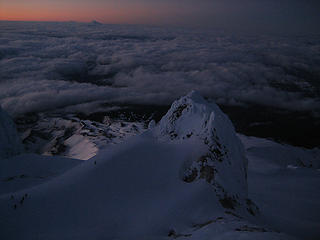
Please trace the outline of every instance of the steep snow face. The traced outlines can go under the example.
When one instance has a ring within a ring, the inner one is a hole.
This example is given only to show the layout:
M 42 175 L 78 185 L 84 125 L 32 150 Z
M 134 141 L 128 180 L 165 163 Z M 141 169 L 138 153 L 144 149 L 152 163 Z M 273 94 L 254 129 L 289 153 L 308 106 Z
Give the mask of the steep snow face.
M 23 151 L 23 147 L 21 143 L 20 138 L 16 130 L 15 124 L 14 123 L 8 114 L 0 108 L 0 159 L 3 158 L 7 158 L 11 156 L 17 155 Z
M 254 214 L 253 205 L 247 198 L 247 159 L 246 159 L 243 146 L 236 134 L 233 125 L 229 119 L 219 108 L 216 104 L 210 104 L 194 91 L 193 91 L 186 96 L 181 98 L 173 103 L 169 111 L 161 120 L 158 125 L 153 131 L 155 136 L 162 141 L 171 141 L 182 144 L 194 142 L 194 152 L 185 166 L 182 176 L 183 180 L 188 183 L 203 179 L 212 184 L 221 204 L 226 208 L 233 209 L 245 202 L 250 213 Z

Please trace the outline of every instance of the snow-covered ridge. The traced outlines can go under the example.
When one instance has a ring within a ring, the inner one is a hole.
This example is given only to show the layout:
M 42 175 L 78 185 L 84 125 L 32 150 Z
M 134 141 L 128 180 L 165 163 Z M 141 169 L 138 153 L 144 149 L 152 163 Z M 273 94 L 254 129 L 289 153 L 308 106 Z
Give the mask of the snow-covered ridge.
M 23 147 L 21 143 L 20 138 L 17 132 L 16 127 L 14 123 L 10 117 L 6 112 L 2 110 L 1 105 L 0 107 L 0 159 L 3 158 L 7 158 L 18 154 L 23 152 Z
M 215 103 L 209 103 L 193 90 L 187 95 L 174 102 L 168 112 L 153 130 L 155 136 L 161 141 L 171 141 L 182 144 L 189 142 L 189 146 L 194 148 L 194 152 L 191 159 L 185 165 L 185 169 L 183 175 L 183 180 L 189 183 L 202 178 L 212 185 L 221 203 L 224 207 L 233 209 L 243 204 L 248 205 L 248 209 L 250 213 L 254 214 L 255 209 L 251 209 L 251 207 L 255 208 L 249 199 L 247 199 L 247 161 L 242 143 L 236 135 L 234 128 L 230 120 L 220 109 Z

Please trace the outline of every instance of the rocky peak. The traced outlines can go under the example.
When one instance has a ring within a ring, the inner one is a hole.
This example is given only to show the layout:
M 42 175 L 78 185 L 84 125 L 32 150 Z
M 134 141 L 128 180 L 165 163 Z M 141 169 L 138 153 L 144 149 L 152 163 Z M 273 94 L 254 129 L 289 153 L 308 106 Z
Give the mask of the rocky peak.
M 171 141 L 182 144 L 191 142 L 199 143 L 205 150 L 196 155 L 192 162 L 188 163 L 183 176 L 183 181 L 190 183 L 202 179 L 214 186 L 214 189 L 222 205 L 226 208 L 234 209 L 238 206 L 243 205 L 248 205 L 247 194 L 247 160 L 245 156 L 245 152 L 242 144 L 236 135 L 234 128 L 230 120 L 220 109 L 215 103 L 209 103 L 200 95 L 197 92 L 193 91 L 187 95 L 175 101 L 168 112 L 161 120 L 153 131 L 157 138 L 163 141 Z M 199 148 L 198 144 L 195 148 Z M 187 147 L 192 147 L 192 144 Z

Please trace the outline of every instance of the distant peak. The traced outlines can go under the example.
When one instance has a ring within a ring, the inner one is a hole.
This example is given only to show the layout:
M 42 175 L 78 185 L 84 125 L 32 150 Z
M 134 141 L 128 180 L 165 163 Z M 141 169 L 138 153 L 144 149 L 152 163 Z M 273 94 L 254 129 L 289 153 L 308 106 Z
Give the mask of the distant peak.
M 92 19 L 91 24 L 98 25 L 102 25 L 102 23 L 95 20 L 93 20 Z

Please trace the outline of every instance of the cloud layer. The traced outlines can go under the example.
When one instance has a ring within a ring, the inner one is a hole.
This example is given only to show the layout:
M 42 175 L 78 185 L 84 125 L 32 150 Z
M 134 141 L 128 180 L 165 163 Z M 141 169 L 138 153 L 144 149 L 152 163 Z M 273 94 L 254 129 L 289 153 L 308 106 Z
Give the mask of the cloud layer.
M 0 22 L 2 33 L 0 37 L 0 102 L 3 108 L 15 115 L 33 111 L 41 111 L 65 107 L 79 109 L 82 104 L 85 109 L 95 107 L 104 102 L 121 102 L 151 104 L 169 104 L 176 98 L 194 89 L 199 90 L 202 94 L 223 104 L 236 105 L 254 104 L 278 107 L 293 110 L 306 110 L 319 111 L 320 47 L 320 36 L 280 37 L 224 34 L 220 32 L 208 32 L 179 28 L 168 28 L 120 25 L 108 25 L 71 23 L 38 23 Z

